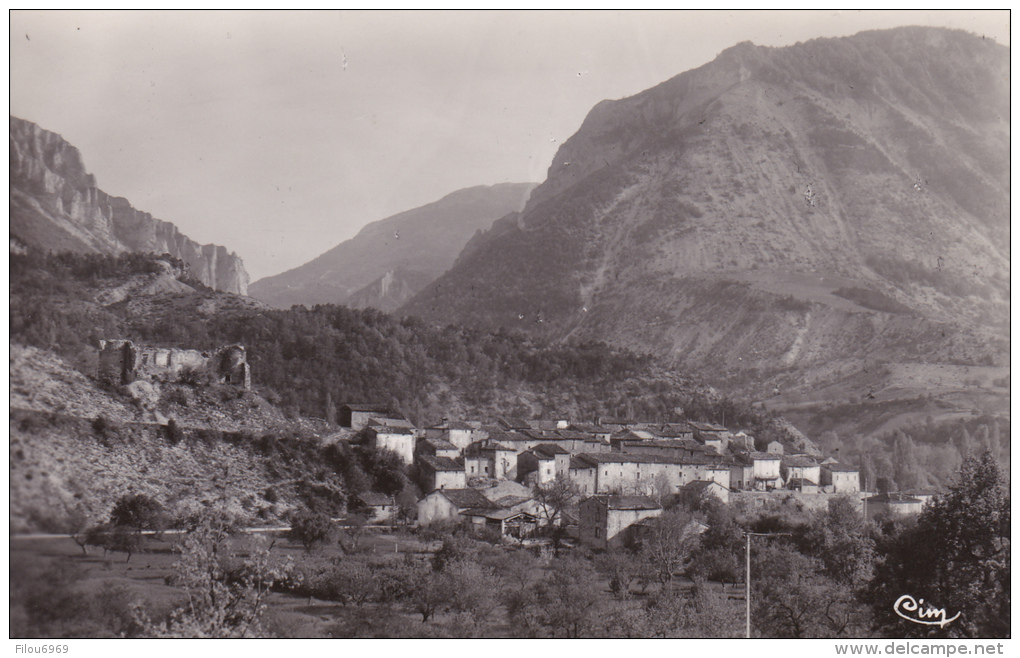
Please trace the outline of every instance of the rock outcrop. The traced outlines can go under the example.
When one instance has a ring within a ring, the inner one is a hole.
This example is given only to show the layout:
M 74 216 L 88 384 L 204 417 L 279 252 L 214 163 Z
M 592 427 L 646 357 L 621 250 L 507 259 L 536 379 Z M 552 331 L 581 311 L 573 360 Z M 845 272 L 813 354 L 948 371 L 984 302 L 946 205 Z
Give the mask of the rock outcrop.
M 135 209 L 127 199 L 111 196 L 97 187 L 95 177 L 87 172 L 81 153 L 58 134 L 45 130 L 33 123 L 11 116 L 10 121 L 10 231 L 12 250 L 30 246 L 50 251 L 68 251 L 115 254 L 131 251 L 167 253 L 188 263 L 191 275 L 213 289 L 247 295 L 249 277 L 239 256 L 218 245 L 200 245 L 181 233 L 175 225 L 155 218 L 151 214 Z

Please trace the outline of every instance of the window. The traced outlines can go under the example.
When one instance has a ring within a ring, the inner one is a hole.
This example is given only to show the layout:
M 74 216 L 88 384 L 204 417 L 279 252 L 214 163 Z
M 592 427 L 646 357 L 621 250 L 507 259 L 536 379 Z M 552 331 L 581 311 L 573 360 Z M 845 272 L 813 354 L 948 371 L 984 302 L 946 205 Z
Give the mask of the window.
M 475 470 L 475 467 L 472 465 L 470 468 L 470 473 L 473 474 L 474 474 Z
M 485 474 L 487 475 L 488 473 L 488 466 L 484 466 L 483 469 Z
M 596 538 L 600 538 L 601 536 L 601 529 L 599 528 L 595 528 L 595 536 Z

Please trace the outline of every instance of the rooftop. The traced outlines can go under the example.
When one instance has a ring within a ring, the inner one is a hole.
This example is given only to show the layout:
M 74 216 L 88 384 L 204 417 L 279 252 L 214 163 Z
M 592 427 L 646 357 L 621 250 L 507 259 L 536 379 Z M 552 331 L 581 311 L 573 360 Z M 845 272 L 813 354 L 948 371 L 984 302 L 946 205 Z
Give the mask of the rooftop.
M 590 497 L 581 503 L 595 501 L 609 509 L 620 510 L 651 510 L 660 509 L 660 505 L 647 496 L 633 495 L 626 496 L 622 495 L 601 494 Z
M 837 462 L 835 463 L 823 464 L 822 466 L 830 471 L 835 472 L 858 472 L 858 469 L 855 467 L 847 466 Z
M 464 489 L 446 489 L 438 490 L 432 493 L 438 493 L 444 496 L 458 508 L 498 509 L 497 504 L 491 501 L 482 494 L 478 489 L 466 488 Z
M 437 450 L 459 450 L 456 446 L 447 440 L 441 437 L 449 434 L 445 434 L 440 437 L 430 439 L 426 439 L 422 442 Z
M 531 450 L 536 453 L 540 452 L 550 457 L 560 454 L 570 454 L 567 450 L 560 446 L 555 444 L 544 443 L 536 445 Z
M 392 505 L 393 501 L 390 497 L 384 494 L 376 492 L 364 492 L 355 496 L 365 505 L 371 507 L 377 506 Z
M 891 504 L 921 504 L 923 501 L 903 493 L 895 492 L 888 492 L 869 497 L 865 499 L 868 502 L 875 502 Z
M 786 456 L 781 459 L 784 466 L 798 468 L 808 468 L 817 467 L 818 465 L 815 461 L 805 456 Z
M 341 409 L 347 409 L 351 411 L 362 412 L 373 412 L 386 414 L 390 414 L 390 409 L 388 405 L 372 404 L 346 404 L 341 407 Z
M 435 471 L 441 471 L 445 472 L 452 471 L 464 471 L 464 466 L 453 459 L 445 456 L 441 457 L 426 455 L 419 455 L 418 459 L 421 463 L 426 464 Z
M 697 493 L 703 492 L 706 489 L 713 485 L 726 489 L 717 482 L 710 480 L 696 480 L 691 482 L 690 482 L 683 487 L 684 490 L 691 491 Z

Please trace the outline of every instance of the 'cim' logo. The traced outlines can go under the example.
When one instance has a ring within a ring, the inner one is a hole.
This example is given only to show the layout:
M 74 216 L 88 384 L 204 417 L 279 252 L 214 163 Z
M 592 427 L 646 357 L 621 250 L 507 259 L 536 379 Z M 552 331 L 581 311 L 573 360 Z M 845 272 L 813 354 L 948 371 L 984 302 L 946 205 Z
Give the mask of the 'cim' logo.
M 914 623 L 925 625 L 936 625 L 942 628 L 959 617 L 959 612 L 951 618 L 946 617 L 946 610 L 942 608 L 936 608 L 929 603 L 925 604 L 924 599 L 915 600 L 911 595 L 903 595 L 894 604 L 894 611 L 898 616 Z

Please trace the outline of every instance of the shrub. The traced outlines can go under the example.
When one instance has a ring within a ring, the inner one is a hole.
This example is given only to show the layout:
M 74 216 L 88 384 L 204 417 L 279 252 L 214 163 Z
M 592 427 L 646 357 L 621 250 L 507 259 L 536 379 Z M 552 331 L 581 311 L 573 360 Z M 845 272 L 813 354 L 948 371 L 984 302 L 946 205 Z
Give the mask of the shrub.
M 300 542 L 304 547 L 306 551 L 310 553 L 314 547 L 335 541 L 337 529 L 332 520 L 328 515 L 307 510 L 302 510 L 291 519 L 291 528 L 288 534 L 290 539 Z

